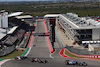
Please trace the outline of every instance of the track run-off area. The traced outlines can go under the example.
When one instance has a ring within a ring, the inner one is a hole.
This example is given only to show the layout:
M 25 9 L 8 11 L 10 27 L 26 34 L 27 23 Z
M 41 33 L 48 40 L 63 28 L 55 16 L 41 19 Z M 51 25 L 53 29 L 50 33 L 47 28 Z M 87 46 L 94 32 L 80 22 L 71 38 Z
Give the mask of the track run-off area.
M 81 62 L 85 62 L 88 63 L 88 66 L 85 67 L 100 67 L 100 61 L 86 59 L 85 57 L 85 59 L 81 58 L 83 59 L 75 58 L 71 58 L 67 56 L 66 57 L 68 58 L 64 58 L 64 57 L 59 54 L 61 54 L 61 50 L 63 49 L 62 45 L 59 40 L 58 37 L 59 36 L 56 36 L 55 48 L 55 52 L 54 53 L 51 45 L 50 40 L 48 36 L 32 36 L 34 35 L 30 36 L 33 38 L 31 39 L 28 47 L 29 48 L 27 52 L 26 54 L 25 52 L 25 56 L 29 57 L 24 60 L 20 60 L 20 61 L 12 59 L 8 59 L 7 62 L 3 63 L 2 61 L 3 64 L 1 64 L 1 67 L 81 67 L 77 65 L 65 65 L 65 60 L 76 60 Z M 45 20 L 37 20 L 35 30 L 33 33 L 43 33 L 47 32 L 47 26 Z M 49 62 L 44 64 L 40 63 L 37 63 L 31 62 L 32 57 L 33 58 L 40 58 L 42 60 L 46 60 Z M 57 35 L 57 33 L 56 31 L 56 35 Z M 85 66 L 80 66 L 83 67 Z

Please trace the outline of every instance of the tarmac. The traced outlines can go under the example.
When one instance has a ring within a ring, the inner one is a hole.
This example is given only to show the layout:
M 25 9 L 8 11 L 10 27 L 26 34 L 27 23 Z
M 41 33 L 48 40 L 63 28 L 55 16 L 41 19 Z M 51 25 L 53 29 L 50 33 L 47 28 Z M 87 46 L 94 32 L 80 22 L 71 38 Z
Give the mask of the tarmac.
M 1 67 L 81 67 L 77 65 L 65 65 L 65 60 L 77 60 L 83 62 L 84 60 L 87 64 L 88 62 L 88 66 L 85 67 L 100 67 L 100 62 L 98 61 L 89 60 L 83 59 L 76 59 L 78 58 L 75 59 L 65 58 L 60 55 L 60 52 L 63 47 L 62 48 L 62 43 L 61 45 L 57 37 L 56 38 L 55 47 L 56 51 L 52 54 L 50 52 L 48 44 L 49 44 L 46 36 L 36 36 L 35 35 L 34 40 L 32 44 L 32 47 L 30 52 L 27 56 L 28 58 L 24 60 L 19 61 L 15 60 L 11 60 L 3 64 Z M 38 22 L 36 27 L 35 32 L 40 32 L 38 33 L 45 32 L 46 32 L 45 29 L 44 21 L 40 21 L 42 22 Z M 33 58 L 40 58 L 42 60 L 46 60 L 49 62 L 45 64 L 37 63 L 32 63 L 30 60 Z M 80 66 L 83 67 L 85 66 Z

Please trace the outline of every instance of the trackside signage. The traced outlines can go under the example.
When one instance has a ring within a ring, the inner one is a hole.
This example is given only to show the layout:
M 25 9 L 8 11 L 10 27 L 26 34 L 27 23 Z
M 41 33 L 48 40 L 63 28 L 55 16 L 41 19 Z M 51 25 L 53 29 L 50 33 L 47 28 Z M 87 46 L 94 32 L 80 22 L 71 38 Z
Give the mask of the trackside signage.
M 30 36 L 32 34 L 30 33 L 25 33 L 25 36 Z
M 47 36 L 51 35 L 51 33 L 49 32 L 46 33 L 43 34 Z
M 32 33 L 32 35 L 36 36 L 40 35 L 44 35 L 44 33 Z
M 49 32 L 45 33 L 32 33 L 32 35 L 37 36 L 48 36 L 52 34 Z

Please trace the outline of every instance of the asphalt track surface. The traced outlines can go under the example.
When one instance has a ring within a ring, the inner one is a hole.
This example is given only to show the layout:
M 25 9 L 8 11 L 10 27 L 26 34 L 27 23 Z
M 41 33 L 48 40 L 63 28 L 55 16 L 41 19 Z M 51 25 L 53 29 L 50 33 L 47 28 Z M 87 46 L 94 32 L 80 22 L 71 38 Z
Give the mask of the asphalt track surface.
M 34 39 L 33 45 L 31 50 L 29 54 L 28 53 L 28 58 L 24 60 L 19 61 L 15 60 L 11 60 L 3 64 L 1 67 L 81 67 L 77 65 L 65 65 L 65 60 L 66 60 L 69 58 L 65 58 L 61 57 L 59 53 L 62 48 L 63 48 L 61 44 L 59 42 L 57 38 L 56 37 L 55 47 L 56 51 L 51 55 L 49 50 L 48 45 L 47 37 L 45 36 L 35 36 Z M 85 59 L 70 59 L 71 60 L 77 60 L 83 62 L 84 60 L 87 64 L 88 62 L 88 66 L 85 67 L 100 67 L 100 61 L 89 60 Z M 44 21 L 41 21 L 37 22 L 37 23 L 36 27 L 35 32 L 40 33 L 46 32 L 45 31 L 45 26 Z M 39 58 L 43 60 L 47 60 L 49 62 L 45 64 L 39 63 L 35 62 L 37 63 L 31 62 L 29 61 L 33 58 Z M 83 67 L 85 66 L 80 66 Z

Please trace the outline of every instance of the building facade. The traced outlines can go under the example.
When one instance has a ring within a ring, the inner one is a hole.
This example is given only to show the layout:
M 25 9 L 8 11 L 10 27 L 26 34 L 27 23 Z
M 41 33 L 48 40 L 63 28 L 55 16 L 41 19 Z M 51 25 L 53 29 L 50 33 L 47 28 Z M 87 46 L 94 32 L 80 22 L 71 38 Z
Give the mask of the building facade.
M 97 41 L 95 42 L 100 42 L 100 23 L 97 21 L 91 19 L 83 18 L 79 17 L 77 14 L 71 13 L 68 13 L 64 14 L 57 14 L 57 15 L 57 19 L 56 19 L 59 26 L 63 31 L 66 35 L 67 38 L 68 36 L 68 38 L 73 40 L 78 43 L 81 44 L 84 42 L 85 43 L 86 42 L 87 43 Z M 46 17 L 50 17 L 48 16 L 52 17 L 56 16 L 55 14 L 50 14 L 52 15 L 45 15 Z

